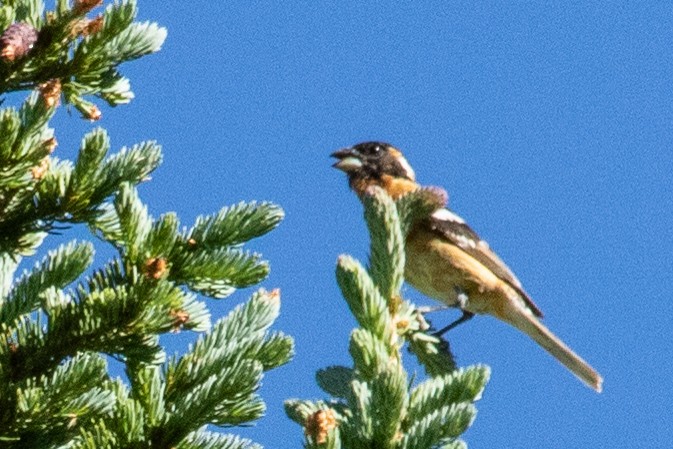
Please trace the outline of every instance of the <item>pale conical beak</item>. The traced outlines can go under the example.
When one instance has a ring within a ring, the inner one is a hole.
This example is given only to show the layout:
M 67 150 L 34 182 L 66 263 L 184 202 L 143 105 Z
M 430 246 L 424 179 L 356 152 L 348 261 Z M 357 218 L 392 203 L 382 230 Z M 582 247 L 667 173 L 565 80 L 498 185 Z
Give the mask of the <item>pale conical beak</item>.
M 358 151 L 352 148 L 345 148 L 335 152 L 331 154 L 331 158 L 332 157 L 339 159 L 339 160 L 331 166 L 345 172 L 348 173 L 359 170 L 363 165 L 360 155 Z

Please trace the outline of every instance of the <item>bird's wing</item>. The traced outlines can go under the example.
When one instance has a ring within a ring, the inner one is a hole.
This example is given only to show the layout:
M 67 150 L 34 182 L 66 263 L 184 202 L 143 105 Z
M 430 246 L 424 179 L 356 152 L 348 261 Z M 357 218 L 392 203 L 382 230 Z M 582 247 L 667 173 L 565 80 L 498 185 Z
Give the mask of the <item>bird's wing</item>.
M 489 247 L 487 243 L 478 236 L 465 222 L 461 217 L 446 208 L 442 208 L 434 212 L 429 218 L 429 225 L 432 230 L 446 240 L 457 246 L 482 264 L 499 278 L 506 282 L 517 291 L 530 309 L 538 318 L 543 316 L 541 311 L 524 290 L 520 282 L 507 266 Z

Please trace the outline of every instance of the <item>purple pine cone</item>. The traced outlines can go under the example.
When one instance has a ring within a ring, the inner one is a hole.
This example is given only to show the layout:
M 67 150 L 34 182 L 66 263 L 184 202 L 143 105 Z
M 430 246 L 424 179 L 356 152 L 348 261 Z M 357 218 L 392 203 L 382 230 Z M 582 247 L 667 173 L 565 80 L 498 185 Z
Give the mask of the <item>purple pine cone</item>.
M 0 37 L 0 57 L 6 61 L 12 62 L 25 56 L 33 47 L 38 38 L 38 31 L 30 25 L 25 23 L 14 23 L 5 30 Z

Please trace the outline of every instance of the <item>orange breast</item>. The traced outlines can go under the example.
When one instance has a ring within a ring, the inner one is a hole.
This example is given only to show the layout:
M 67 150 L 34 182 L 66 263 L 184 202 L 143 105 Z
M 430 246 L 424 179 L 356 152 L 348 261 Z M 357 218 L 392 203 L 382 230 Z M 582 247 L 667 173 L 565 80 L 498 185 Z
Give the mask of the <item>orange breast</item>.
M 419 188 L 419 185 L 414 181 L 405 178 L 401 178 L 384 175 L 381 179 L 381 185 L 386 191 L 393 199 L 397 199 L 405 194 L 415 191 Z
M 361 179 L 355 180 L 351 183 L 351 187 L 355 190 L 358 195 L 363 195 L 369 186 L 376 185 L 384 189 L 393 199 L 397 199 L 405 194 L 416 190 L 419 188 L 418 184 L 413 181 L 404 178 L 394 177 L 388 175 L 384 175 L 379 179 Z

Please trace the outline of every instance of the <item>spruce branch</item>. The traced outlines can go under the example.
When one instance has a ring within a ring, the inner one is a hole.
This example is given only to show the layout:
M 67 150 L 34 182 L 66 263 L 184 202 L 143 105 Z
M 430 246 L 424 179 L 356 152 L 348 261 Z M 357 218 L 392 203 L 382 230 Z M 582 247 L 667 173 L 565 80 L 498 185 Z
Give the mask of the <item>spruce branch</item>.
M 15 282 L 5 299 L 0 301 L 0 322 L 6 323 L 14 321 L 22 315 L 35 311 L 44 302 L 43 294 L 50 287 L 62 289 L 79 277 L 93 260 L 93 246 L 88 243 L 72 242 L 66 245 L 62 245 L 56 250 L 49 252 L 47 256 L 30 271 L 26 271 L 21 279 Z M 7 276 L 10 283 L 14 272 L 0 272 L 0 276 Z
M 477 365 L 470 369 L 459 369 L 450 374 L 432 378 L 420 384 L 412 390 L 409 405 L 409 414 L 416 416 L 423 416 L 429 414 L 447 402 L 460 402 L 479 399 L 485 385 L 489 381 L 490 372 L 489 368 L 483 365 Z
M 425 332 L 430 326 L 425 325 L 419 330 L 410 331 L 407 335 L 408 348 L 411 353 L 415 355 L 427 374 L 433 377 L 439 376 L 453 372 L 457 367 L 448 342 L 444 338 L 429 334 Z M 418 320 L 423 319 L 419 315 Z
M 364 268 L 355 260 L 348 256 L 341 256 L 338 261 L 336 274 L 338 283 L 345 298 L 353 314 L 363 328 L 370 330 L 383 341 L 391 341 L 394 337 L 394 329 L 390 326 L 391 320 L 386 301 L 382 294 Z
M 45 430 L 71 426 L 68 417 L 88 418 L 94 416 L 103 416 L 113 410 L 115 403 L 113 393 L 100 387 L 106 378 L 107 371 L 105 362 L 100 356 L 89 353 L 83 353 L 74 357 L 58 367 L 50 376 L 41 376 L 36 379 L 28 379 L 17 393 L 17 411 L 19 415 L 17 422 L 29 422 L 32 427 Z
M 42 0 L 14 0 L 0 3 L 0 94 L 23 89 L 32 91 L 21 107 L 0 109 L 0 443 L 15 447 L 93 448 L 104 447 L 256 448 L 255 443 L 234 436 L 209 432 L 205 426 L 237 426 L 259 418 L 266 408 L 258 392 L 263 373 L 288 362 L 293 353 L 293 339 L 270 328 L 280 312 L 279 291 L 260 291 L 211 328 L 210 312 L 197 294 L 219 299 L 267 277 L 269 264 L 242 245 L 274 229 L 283 218 L 283 210 L 270 203 L 241 203 L 200 218 L 190 229 L 183 228 L 174 212 L 152 217 L 135 189 L 161 164 L 161 148 L 154 142 L 144 142 L 110 155 L 110 137 L 99 127 L 84 135 L 75 161 L 60 160 L 52 154 L 58 144 L 48 123 L 62 100 L 78 109 L 86 119 L 98 120 L 102 113 L 89 97 L 95 96 L 114 106 L 133 99 L 129 81 L 119 71 L 119 64 L 159 50 L 167 33 L 154 23 L 136 23 L 136 1 L 119 0 L 109 4 L 100 16 L 87 17 L 103 0 L 56 0 L 54 10 L 45 12 Z M 94 236 L 116 248 L 118 255 L 85 277 L 94 256 L 93 244 L 77 241 L 59 246 L 17 277 L 22 258 L 35 254 L 49 235 L 78 222 L 86 224 Z M 200 332 L 202 337 L 187 353 L 166 363 L 159 335 L 185 330 Z M 111 378 L 105 355 L 125 364 L 128 381 Z
M 220 426 L 236 425 L 259 418 L 265 410 L 264 405 L 256 394 L 263 372 L 286 363 L 292 355 L 292 341 L 287 337 L 277 334 L 269 334 L 268 329 L 279 313 L 279 291 L 268 292 L 261 290 L 245 304 L 236 308 L 226 317 L 216 323 L 212 331 L 206 336 L 201 338 L 188 353 L 179 359 L 173 359 L 166 368 L 163 395 L 166 406 L 165 418 L 153 431 L 153 441 L 160 447 L 177 444 L 185 440 L 192 441 L 189 435 L 208 423 Z
M 308 448 L 331 448 L 336 449 L 341 447 L 340 433 L 337 429 L 337 422 L 345 419 L 345 416 L 340 416 L 337 410 L 341 408 L 341 404 L 335 403 L 328 403 L 321 401 L 314 402 L 312 401 L 292 399 L 285 401 L 285 410 L 288 417 L 299 424 L 303 427 L 306 440 L 304 446 Z M 347 410 L 344 410 L 345 413 L 351 413 Z
M 262 449 L 262 446 L 255 444 L 250 440 L 241 438 L 237 436 L 210 432 L 204 430 L 200 430 L 190 434 L 177 445 L 175 449 Z
M 130 397 L 137 403 L 139 408 L 142 410 L 143 424 L 153 427 L 160 425 L 166 417 L 165 390 L 165 385 L 162 378 L 161 368 L 156 365 L 151 365 L 140 363 L 128 363 L 126 367 L 126 371 L 131 383 Z
M 349 384 L 353 376 L 353 369 L 341 366 L 332 366 L 327 368 L 319 370 L 316 374 L 316 380 L 319 386 L 327 393 L 333 397 L 341 399 L 346 399 L 350 393 Z
M 179 231 L 179 224 L 174 214 L 167 214 L 155 220 L 148 214 L 146 206 L 141 202 L 135 189 L 126 183 L 121 189 L 114 202 L 114 210 L 108 208 L 103 210 L 92 223 L 102 237 L 118 247 L 125 261 L 153 279 L 167 279 L 179 285 L 184 285 L 196 292 L 215 298 L 225 298 L 237 289 L 258 283 L 268 275 L 269 266 L 258 254 L 239 249 L 242 239 L 248 239 L 270 231 L 278 224 L 284 213 L 277 206 L 264 203 L 241 204 L 233 208 L 226 208 L 214 217 L 199 217 L 195 226 L 184 232 Z M 232 228 L 236 224 L 244 229 L 235 232 Z
M 100 119 L 100 111 L 96 105 L 83 97 L 97 96 L 112 106 L 128 103 L 133 97 L 128 80 L 119 73 L 117 68 L 120 64 L 158 51 L 166 38 L 166 30 L 154 23 L 134 21 L 137 11 L 135 0 L 117 1 L 108 5 L 102 14 L 92 19 L 85 16 L 100 2 L 76 1 L 70 6 L 66 1 L 59 1 L 56 10 L 45 13 L 42 1 L 26 0 L 7 3 L 0 10 L 0 23 L 4 32 L 0 40 L 0 92 L 34 89 L 46 83 L 57 83 L 59 87 L 54 93 L 52 104 L 56 104 L 61 96 L 81 112 L 84 118 L 95 120 Z
M 379 289 L 384 298 L 391 298 L 401 289 L 404 279 L 403 267 L 405 263 L 404 252 L 396 249 L 404 246 L 404 240 L 401 227 L 398 223 L 399 219 L 393 200 L 380 189 L 376 189 L 364 198 L 365 212 L 365 218 L 371 236 L 370 263 L 369 273 L 372 279 Z
M 241 202 L 236 205 L 224 208 L 214 215 L 198 217 L 194 225 L 187 234 L 186 238 L 201 246 L 209 248 L 215 246 L 234 246 L 265 234 L 274 229 L 284 217 L 284 211 L 274 204 L 265 202 L 261 203 L 253 202 L 249 203 Z
M 172 274 L 178 282 L 183 282 L 193 290 L 215 298 L 225 298 L 238 288 L 256 284 L 267 276 L 269 271 L 268 264 L 260 259 L 258 254 L 228 248 L 216 250 L 196 250 L 187 258 L 183 260 Z
M 169 401 L 176 401 L 195 385 L 207 381 L 211 374 L 227 369 L 245 359 L 258 361 L 264 371 L 286 363 L 292 355 L 291 339 L 277 334 L 268 335 L 268 329 L 279 314 L 279 291 L 268 292 L 260 290 L 245 304 L 237 307 L 224 318 L 217 323 L 206 337 L 200 338 L 189 352 L 179 360 L 173 360 L 168 365 L 166 375 L 168 388 L 165 395 Z M 280 351 L 271 358 L 269 353 L 270 349 Z
M 9 376 L 14 381 L 50 370 L 67 357 L 76 355 L 80 351 L 91 351 L 102 352 L 125 359 L 135 359 L 149 363 L 160 363 L 165 358 L 155 335 L 173 330 L 178 324 L 187 329 L 195 327 L 199 324 L 197 320 L 183 322 L 171 312 L 178 310 L 201 309 L 201 305 L 193 305 L 194 299 L 180 289 L 165 282 L 154 283 L 139 277 L 136 282 L 87 291 L 80 287 L 75 296 L 61 302 L 59 306 L 43 310 L 49 321 L 43 326 L 40 319 L 34 321 L 21 317 L 5 332 L 13 337 L 6 342 L 0 342 L 0 347 L 6 347 L 10 357 L 7 363 Z
M 0 162 L 4 159 L 5 165 L 0 164 L 0 222 L 0 250 L 17 255 L 32 255 L 47 234 L 60 225 L 73 223 L 86 222 L 96 226 L 96 219 L 108 209 L 101 203 L 118 191 L 124 183 L 136 184 L 144 180 L 157 167 L 161 160 L 160 148 L 151 142 L 138 145 L 129 150 L 123 149 L 118 153 L 105 159 L 109 146 L 109 140 L 104 130 L 96 129 L 84 137 L 75 165 L 67 161 L 61 161 L 49 155 L 53 148 L 53 131 L 46 125 L 51 113 L 43 108 L 34 93 L 17 113 L 9 109 L 0 114 L 0 124 L 17 131 L 11 134 L 11 145 L 3 139 L 4 149 L 0 146 Z M 46 163 L 44 173 L 35 170 Z
M 473 403 L 480 398 L 489 376 L 489 368 L 480 365 L 457 370 L 446 341 L 428 333 L 429 326 L 418 308 L 403 298 L 400 292 L 404 278 L 404 247 L 406 235 L 414 221 L 425 219 L 432 212 L 446 203 L 446 194 L 440 188 L 421 189 L 394 201 L 381 189 L 374 188 L 367 191 L 363 200 L 365 215 L 371 238 L 369 269 L 365 270 L 360 263 L 349 256 L 339 256 L 336 274 L 337 282 L 350 309 L 360 326 L 352 332 L 349 347 L 354 367 L 330 367 L 317 373 L 318 384 L 332 397 L 328 402 L 291 400 L 286 402 L 286 414 L 304 427 L 306 448 L 407 448 L 464 447 L 458 438 L 471 424 L 477 412 Z M 406 343 L 430 377 L 410 385 L 409 376 L 403 365 L 402 348 Z

